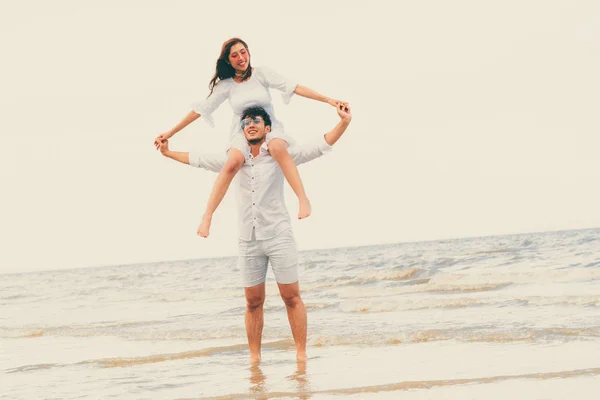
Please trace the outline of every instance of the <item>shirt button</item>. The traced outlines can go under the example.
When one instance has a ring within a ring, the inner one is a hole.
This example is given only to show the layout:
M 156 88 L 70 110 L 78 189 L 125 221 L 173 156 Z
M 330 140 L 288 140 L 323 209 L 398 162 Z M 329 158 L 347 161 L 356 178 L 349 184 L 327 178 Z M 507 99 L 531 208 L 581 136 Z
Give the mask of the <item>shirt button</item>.
M 255 203 L 252 204 L 255 205 Z

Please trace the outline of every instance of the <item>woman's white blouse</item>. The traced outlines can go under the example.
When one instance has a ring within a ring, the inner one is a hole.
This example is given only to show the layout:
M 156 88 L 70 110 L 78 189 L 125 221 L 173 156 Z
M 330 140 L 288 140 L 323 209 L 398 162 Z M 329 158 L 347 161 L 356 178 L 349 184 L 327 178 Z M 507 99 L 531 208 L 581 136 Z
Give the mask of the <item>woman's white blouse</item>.
M 255 67 L 251 77 L 246 81 L 239 83 L 230 78 L 219 81 L 215 86 L 212 94 L 206 99 L 193 105 L 193 110 L 200 115 L 210 126 L 214 126 L 212 114 L 227 98 L 234 112 L 230 128 L 230 137 L 232 138 L 237 134 L 241 133 L 240 120 L 242 114 L 245 109 L 252 106 L 261 106 L 266 110 L 272 120 L 272 130 L 280 133 L 284 132 L 283 124 L 276 118 L 269 89 L 275 89 L 281 91 L 284 102 L 288 104 L 298 83 L 284 77 L 267 67 Z

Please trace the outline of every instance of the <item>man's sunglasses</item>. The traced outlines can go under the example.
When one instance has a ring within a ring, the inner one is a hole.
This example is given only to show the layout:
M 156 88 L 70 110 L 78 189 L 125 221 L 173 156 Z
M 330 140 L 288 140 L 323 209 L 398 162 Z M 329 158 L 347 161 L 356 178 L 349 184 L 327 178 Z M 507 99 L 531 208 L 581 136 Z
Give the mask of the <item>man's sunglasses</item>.
M 262 117 L 258 116 L 257 116 L 253 118 L 248 117 L 241 121 L 241 125 L 242 129 L 245 129 L 250 123 L 254 123 L 254 125 L 258 125 L 259 124 L 263 121 Z

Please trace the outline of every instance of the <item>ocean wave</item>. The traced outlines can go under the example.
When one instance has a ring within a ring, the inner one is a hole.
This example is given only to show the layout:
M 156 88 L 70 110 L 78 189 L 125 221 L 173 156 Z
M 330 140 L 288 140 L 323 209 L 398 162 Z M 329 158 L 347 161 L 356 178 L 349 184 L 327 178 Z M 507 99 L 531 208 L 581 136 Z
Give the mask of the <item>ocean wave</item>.
M 28 294 L 24 294 L 20 293 L 22 294 L 12 294 L 8 295 L 0 296 L 0 301 L 9 301 L 21 299 L 25 298 L 29 298 L 36 297 L 35 295 Z
M 240 292 L 240 289 L 234 286 L 227 286 L 229 287 L 215 288 L 201 291 L 197 290 L 149 291 L 138 292 L 135 300 L 140 301 L 149 301 L 163 303 L 192 302 L 198 302 L 208 300 L 224 299 L 239 296 Z M 121 298 L 116 302 L 122 302 Z
M 600 238 L 596 237 L 585 237 L 581 239 L 576 243 L 581 244 L 588 243 L 600 240 Z
M 145 329 L 151 323 L 138 323 L 130 322 L 128 323 L 100 326 L 90 325 L 70 326 L 14 328 L 0 327 L 0 338 L 9 339 L 28 338 L 33 339 L 47 336 L 70 337 L 78 337 L 82 338 L 104 336 L 112 336 L 130 340 L 171 340 L 196 341 L 218 339 L 227 339 L 242 338 L 246 336 L 243 327 L 228 327 L 221 329 L 212 330 L 192 329 Z
M 429 283 L 431 280 L 431 278 L 423 278 L 421 279 L 414 279 L 407 281 L 406 282 L 407 285 L 419 285 Z
M 498 248 L 496 249 L 484 250 L 471 253 L 471 255 L 488 254 L 508 253 L 513 253 L 519 251 L 519 249 L 511 248 Z
M 424 270 L 417 268 L 408 268 L 410 269 L 390 270 L 378 271 L 374 272 L 366 273 L 354 278 L 344 282 L 344 284 L 352 285 L 355 284 L 362 284 L 374 282 L 385 281 L 405 281 L 411 279 L 424 272 Z
M 596 338 L 600 337 L 600 327 L 569 328 L 555 327 L 535 329 L 526 329 L 511 331 L 493 330 L 488 328 L 478 329 L 428 329 L 403 332 L 399 334 L 380 333 L 369 335 L 318 335 L 310 337 L 308 341 L 309 345 L 317 347 L 354 345 L 360 345 L 373 346 L 410 344 L 453 340 L 463 342 L 509 343 L 514 342 L 546 342 L 555 340 L 564 341 L 570 341 L 575 339 Z
M 437 309 L 447 309 L 462 308 L 474 306 L 484 305 L 486 303 L 483 301 L 471 298 L 453 298 L 451 299 L 442 299 L 422 300 L 408 303 L 405 303 L 406 310 L 414 310 Z
M 500 307 L 505 306 L 561 306 L 600 307 L 600 296 L 559 296 L 555 297 L 539 296 L 499 299 L 495 297 L 478 298 L 464 297 L 450 297 L 446 298 L 434 297 L 415 300 L 408 298 L 398 298 L 404 293 L 396 293 L 385 296 L 366 298 L 366 296 L 350 297 L 341 300 L 339 304 L 340 311 L 350 313 L 371 313 L 441 309 L 451 309 L 482 306 Z M 454 294 L 463 293 L 467 294 L 484 291 L 480 286 L 475 291 L 473 287 L 454 287 L 443 290 L 439 288 L 429 288 L 427 292 L 436 292 L 446 294 L 450 293 Z M 496 290 L 501 286 L 495 285 Z
M 387 301 L 366 299 L 362 300 L 355 300 L 345 301 L 340 304 L 340 309 L 342 312 L 359 313 L 375 313 L 382 312 L 405 311 L 432 309 L 446 309 L 461 308 L 480 305 L 485 303 L 479 300 L 468 298 L 453 298 L 449 299 L 423 299 L 416 301 L 407 300 L 401 301 Z
M 595 262 L 587 264 L 583 267 L 587 268 L 600 266 L 600 261 L 595 261 Z
M 146 356 L 122 358 L 109 358 L 85 361 L 78 364 L 94 364 L 106 368 L 124 367 L 168 361 L 212 356 L 216 354 L 246 352 L 248 348 L 247 343 L 224 346 L 214 347 L 177 353 L 157 354 Z M 290 339 L 285 339 L 272 342 L 267 342 L 262 344 L 262 349 L 289 349 L 294 347 L 294 342 Z
M 335 306 L 334 304 L 330 303 L 305 303 L 305 307 L 307 310 L 311 310 L 311 309 L 315 310 L 319 310 L 331 308 Z
M 50 364 L 39 364 L 22 366 L 5 370 L 6 373 L 13 373 L 26 372 L 51 369 L 58 366 L 58 364 L 54 364 L 48 363 Z
M 430 292 L 455 293 L 483 292 L 497 290 L 508 286 L 512 284 L 512 282 L 504 282 L 500 283 L 491 283 L 469 284 L 445 285 L 433 285 L 425 289 L 425 291 Z
M 406 294 L 419 292 L 448 294 L 459 293 L 468 293 L 487 292 L 502 289 L 515 283 L 511 281 L 496 281 L 496 282 L 488 277 L 483 277 L 483 279 L 464 279 L 460 276 L 450 277 L 450 279 L 446 276 L 442 279 L 435 275 L 428 283 L 412 288 L 407 288 L 404 290 Z
M 432 276 L 430 283 L 429 288 L 439 287 L 443 291 L 448 288 L 455 287 L 458 291 L 462 288 L 466 291 L 482 289 L 483 290 L 493 290 L 495 285 L 501 287 L 510 284 L 537 284 L 549 282 L 554 283 L 585 282 L 600 277 L 600 268 L 588 268 L 584 267 L 564 268 L 548 268 L 533 270 L 501 271 L 503 270 L 475 271 L 472 273 L 439 273 Z
M 156 363 L 168 361 L 190 359 L 204 357 L 208 357 L 219 354 L 229 353 L 246 352 L 248 348 L 247 343 L 235 344 L 174 353 L 155 354 L 135 357 L 119 357 L 98 359 L 81 361 L 70 365 L 87 365 L 98 366 L 102 368 L 115 368 Z M 38 370 L 69 366 L 68 364 L 37 364 L 35 365 L 27 365 L 5 370 L 6 373 L 13 373 L 34 371 Z M 288 339 L 262 343 L 262 349 L 290 349 L 295 348 L 293 340 Z
M 326 281 L 308 282 L 302 284 L 302 292 L 308 292 L 317 291 L 321 289 L 361 285 L 379 282 L 402 282 L 408 284 L 417 284 L 426 282 L 429 278 L 414 279 L 428 273 L 424 270 L 419 268 L 409 268 L 407 269 L 394 269 L 369 272 L 358 275 L 344 275 L 335 277 Z
M 589 279 L 600 277 L 600 268 L 589 268 L 590 264 L 582 267 L 572 268 L 563 268 L 545 273 L 531 274 L 534 279 L 546 278 L 550 278 L 554 282 L 558 281 L 562 282 L 585 281 Z
M 483 330 L 455 330 L 425 331 L 427 334 L 428 341 L 453 339 L 465 342 L 481 342 L 496 343 L 519 342 L 544 342 L 554 340 L 568 341 L 576 337 L 581 338 L 595 338 L 600 337 L 600 327 L 567 328 L 555 327 L 549 328 L 525 329 L 510 331 L 496 331 L 487 329 Z M 413 342 L 412 335 L 408 335 L 408 343 Z
M 600 296 L 593 296 L 562 296 L 556 297 L 540 296 L 524 297 L 516 300 L 524 302 L 528 305 L 545 306 L 552 306 L 561 305 L 566 306 L 585 306 L 600 307 Z
M 600 337 L 600 327 L 578 328 L 568 328 L 555 327 L 551 328 L 546 328 L 541 331 L 547 333 L 551 335 L 566 336 L 573 336 L 582 337 L 586 336 L 593 337 Z

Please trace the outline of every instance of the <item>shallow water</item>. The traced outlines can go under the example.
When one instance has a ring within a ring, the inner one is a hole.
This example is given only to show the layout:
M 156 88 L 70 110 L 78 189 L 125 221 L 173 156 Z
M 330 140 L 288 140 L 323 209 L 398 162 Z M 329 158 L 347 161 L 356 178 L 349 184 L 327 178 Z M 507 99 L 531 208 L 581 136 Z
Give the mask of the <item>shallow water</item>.
M 301 289 L 309 314 L 309 361 L 297 364 L 286 313 L 270 273 L 267 287 L 262 365 L 250 367 L 243 323 L 244 299 L 235 258 L 226 258 L 0 275 L 0 399 L 49 398 L 214 398 L 393 399 L 496 398 L 517 394 L 517 398 L 595 398 L 600 386 L 600 229 L 463 239 L 302 252 Z

